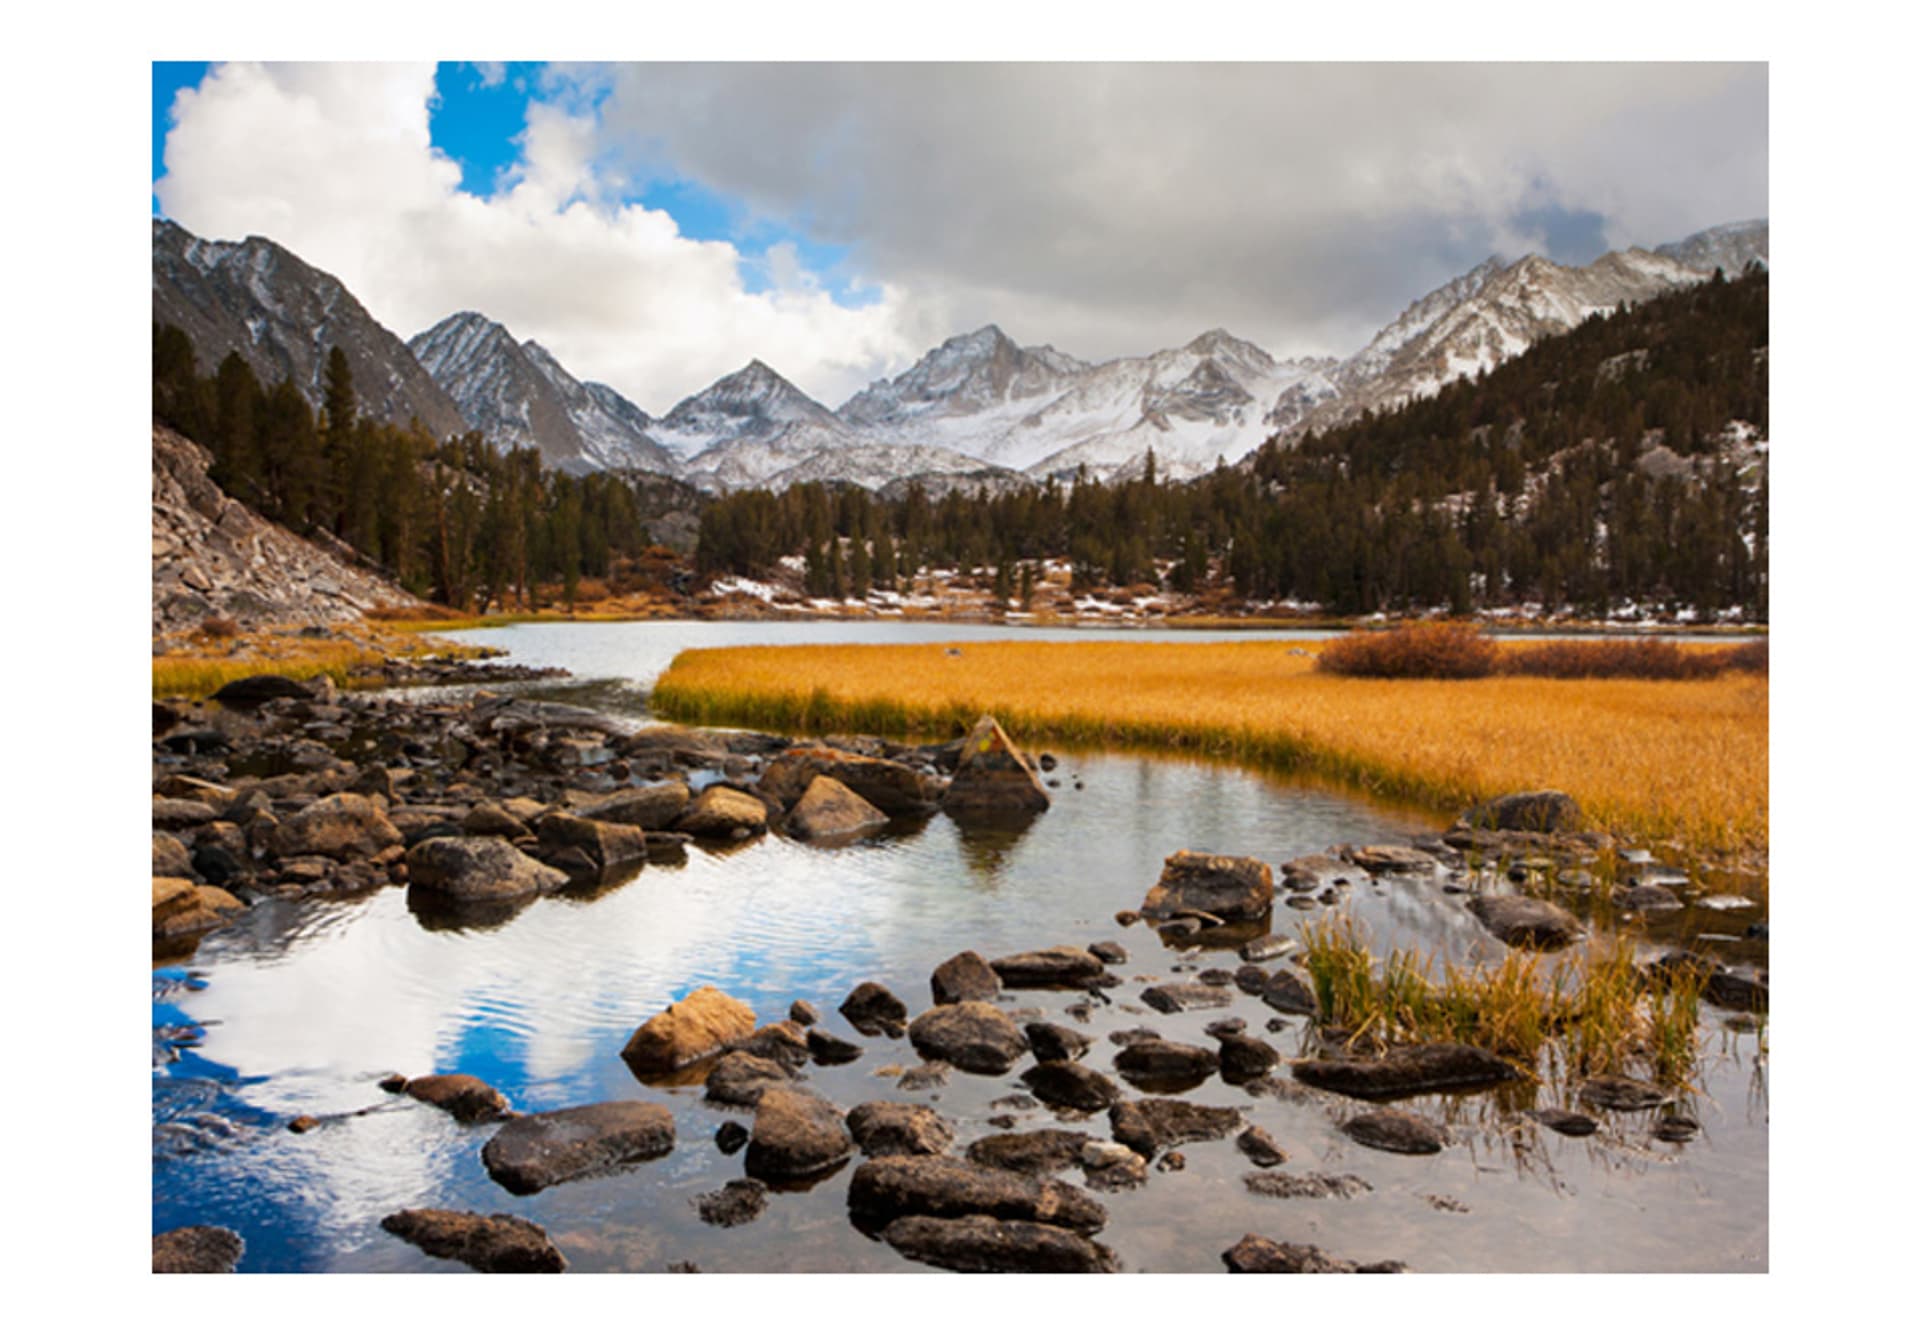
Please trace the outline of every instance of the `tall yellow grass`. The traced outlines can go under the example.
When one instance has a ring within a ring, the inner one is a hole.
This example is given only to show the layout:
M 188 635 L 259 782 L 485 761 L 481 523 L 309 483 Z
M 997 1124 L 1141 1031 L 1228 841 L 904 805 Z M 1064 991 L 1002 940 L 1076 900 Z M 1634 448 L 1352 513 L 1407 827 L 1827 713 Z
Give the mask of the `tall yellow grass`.
M 1262 640 L 1248 643 L 968 643 L 951 655 L 945 645 L 812 646 L 690 650 L 680 654 L 654 691 L 655 711 L 682 721 L 942 737 L 987 711 L 1028 741 L 1169 746 L 1319 775 L 1450 814 L 1501 792 L 1547 787 L 1568 791 L 1602 825 L 1636 838 L 1674 843 L 1701 855 L 1764 853 L 1768 838 L 1768 683 L 1764 677 L 1741 672 L 1706 681 L 1564 680 L 1504 677 L 1456 681 L 1350 679 L 1312 672 L 1314 644 Z
M 481 651 L 469 646 L 429 639 L 389 626 L 361 623 L 338 628 L 335 636 L 315 639 L 298 634 L 298 627 L 257 629 L 235 638 L 209 634 L 203 629 L 171 635 L 152 657 L 152 696 L 207 696 L 231 681 L 258 674 L 281 674 L 300 681 L 326 675 L 344 687 L 375 678 L 385 659 L 435 655 L 468 656 Z

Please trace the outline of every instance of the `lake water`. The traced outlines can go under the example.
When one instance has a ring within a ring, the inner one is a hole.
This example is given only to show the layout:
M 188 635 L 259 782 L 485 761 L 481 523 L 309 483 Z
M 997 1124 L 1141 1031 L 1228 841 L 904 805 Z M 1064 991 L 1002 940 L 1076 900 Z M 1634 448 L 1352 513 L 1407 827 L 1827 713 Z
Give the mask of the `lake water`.
M 803 997 L 827 1012 L 826 1028 L 867 1048 L 851 1066 L 805 1069 L 810 1087 L 845 1108 L 870 1099 L 931 1100 L 966 1142 L 992 1132 L 993 1102 L 1021 1090 L 1016 1078 L 960 1074 L 930 1094 L 901 1093 L 878 1069 L 919 1063 L 907 1041 L 859 1038 L 834 1010 L 858 981 L 883 981 L 917 1013 L 930 1003 L 929 972 L 947 956 L 1116 940 L 1131 953 L 1112 1004 L 1085 1024 L 1064 1016 L 1076 993 L 1012 992 L 1002 1002 L 1101 1036 L 1086 1063 L 1110 1071 L 1112 1030 L 1146 1024 L 1169 1038 L 1211 1046 L 1204 1025 L 1234 1014 L 1290 1056 L 1302 1052 L 1301 1023 L 1267 1034 L 1271 1009 L 1235 990 L 1232 1008 L 1163 1016 L 1138 1005 L 1139 978 L 1178 979 L 1198 968 L 1237 965 L 1231 950 L 1175 950 L 1144 926 L 1117 927 L 1114 912 L 1137 907 L 1168 853 L 1189 847 L 1282 861 L 1344 842 L 1400 841 L 1440 827 L 1439 818 L 1227 766 L 1132 754 L 1061 752 L 1054 806 L 1021 833 L 973 834 L 938 816 L 835 851 L 766 838 L 729 852 L 692 851 L 683 866 L 653 865 L 589 897 L 548 896 L 494 927 L 441 930 L 416 916 L 402 887 L 343 902 L 270 902 L 203 943 L 187 965 L 155 970 L 153 1228 L 222 1223 L 246 1238 L 246 1270 L 458 1270 L 382 1233 L 379 1218 L 407 1206 L 515 1212 L 546 1227 L 576 1270 L 657 1271 L 686 1260 L 706 1271 L 887 1271 L 919 1268 L 850 1226 L 844 1200 L 852 1166 L 804 1191 L 776 1192 L 759 1220 L 728 1230 L 702 1224 L 690 1199 L 743 1174 L 712 1140 L 721 1122 L 751 1116 L 704 1103 L 699 1087 L 642 1087 L 618 1056 L 632 1028 L 699 984 L 714 984 L 772 1020 Z M 1685 1146 L 1652 1139 L 1650 1114 L 1605 1113 L 1601 1135 L 1573 1141 L 1513 1116 L 1512 1096 L 1427 1097 L 1402 1104 L 1450 1124 L 1455 1144 L 1437 1156 L 1405 1159 L 1348 1142 L 1321 1107 L 1252 1097 L 1214 1078 L 1182 1097 L 1242 1109 L 1289 1152 L 1288 1170 L 1357 1173 L 1374 1189 L 1355 1199 L 1281 1200 L 1252 1196 L 1239 1180 L 1251 1167 L 1229 1140 L 1183 1146 L 1187 1167 L 1101 1199 L 1111 1219 L 1100 1237 L 1130 1270 L 1221 1272 L 1220 1252 L 1250 1231 L 1362 1261 L 1401 1259 L 1417 1270 L 1758 1270 L 1767 1267 L 1767 1069 L 1757 1038 L 1705 1007 L 1707 1062 L 1689 1107 L 1703 1133 Z M 390 1073 L 469 1072 L 498 1087 L 524 1112 L 629 1096 L 666 1102 L 678 1123 L 675 1152 L 627 1173 L 513 1198 L 487 1178 L 478 1154 L 492 1132 L 376 1087 Z M 946 625 L 653 624 L 520 626 L 461 634 L 536 665 L 567 665 L 577 679 L 527 687 L 638 712 L 651 681 L 681 647 L 720 644 L 998 638 L 1005 629 Z M 1406 944 L 1465 962 L 1501 953 L 1458 903 L 1428 884 L 1359 877 L 1341 905 L 1300 913 L 1276 903 L 1272 928 L 1287 934 L 1330 910 L 1361 918 L 1379 951 Z M 1718 912 L 1695 904 L 1659 923 L 1662 943 L 1724 935 L 1731 956 L 1765 949 L 1735 940 L 1765 909 Z M 1041 1108 L 1014 1112 L 1021 1130 L 1064 1124 L 1106 1137 L 1105 1115 L 1076 1123 Z M 302 1113 L 326 1118 L 311 1134 L 289 1135 L 285 1122 Z M 1141 630 L 1057 634 L 1141 638 Z

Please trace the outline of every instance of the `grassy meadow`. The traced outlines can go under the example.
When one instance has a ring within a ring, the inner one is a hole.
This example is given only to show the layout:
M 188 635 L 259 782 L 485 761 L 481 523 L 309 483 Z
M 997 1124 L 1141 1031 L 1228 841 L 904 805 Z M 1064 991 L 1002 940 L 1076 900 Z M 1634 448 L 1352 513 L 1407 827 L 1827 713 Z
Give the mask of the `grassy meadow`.
M 279 674 L 301 681 L 328 675 L 343 687 L 375 679 L 385 659 L 467 655 L 478 652 L 466 646 L 427 639 L 409 631 L 364 622 L 338 628 L 324 639 L 302 636 L 298 626 L 241 631 L 229 624 L 210 620 L 197 629 L 172 634 L 156 644 L 151 661 L 153 697 L 206 697 L 232 681 L 258 674 Z
M 683 651 L 654 690 L 653 709 L 678 721 L 770 727 L 803 732 L 850 731 L 944 737 L 983 712 L 992 712 L 1024 743 L 1161 745 L 1323 777 L 1449 814 L 1502 792 L 1548 787 L 1569 791 L 1595 821 L 1619 833 L 1710 857 L 1766 853 L 1768 799 L 1768 681 L 1764 674 L 1738 671 L 1703 680 L 1565 679 L 1504 675 L 1464 680 L 1365 680 L 1314 671 L 1317 642 L 1260 641 L 1240 643 L 1021 643 L 898 645 L 757 647 Z

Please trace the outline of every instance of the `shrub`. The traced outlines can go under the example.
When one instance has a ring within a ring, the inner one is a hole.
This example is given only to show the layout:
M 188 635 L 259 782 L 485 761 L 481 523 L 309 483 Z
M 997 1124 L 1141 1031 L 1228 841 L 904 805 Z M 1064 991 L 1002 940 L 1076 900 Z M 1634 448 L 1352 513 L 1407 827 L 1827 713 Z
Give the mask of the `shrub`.
M 236 620 L 226 617 L 213 616 L 205 619 L 200 623 L 199 629 L 202 634 L 214 639 L 233 639 L 239 634 L 240 626 Z
M 1769 668 L 1769 640 L 1765 637 L 1721 651 L 1718 655 L 1724 663 L 1727 670 L 1754 672 L 1761 675 L 1767 675 Z
M 1499 651 L 1489 637 L 1471 625 L 1444 622 L 1410 624 L 1386 631 L 1350 634 L 1329 643 L 1319 656 L 1316 669 L 1334 674 L 1359 677 L 1468 679 L 1488 676 L 1494 672 Z
M 1624 678 L 1658 680 L 1704 679 L 1718 674 L 1720 669 L 1714 655 L 1686 653 L 1673 642 L 1650 639 L 1622 640 L 1560 640 L 1510 647 L 1502 657 L 1499 670 L 1504 674 L 1561 678 Z

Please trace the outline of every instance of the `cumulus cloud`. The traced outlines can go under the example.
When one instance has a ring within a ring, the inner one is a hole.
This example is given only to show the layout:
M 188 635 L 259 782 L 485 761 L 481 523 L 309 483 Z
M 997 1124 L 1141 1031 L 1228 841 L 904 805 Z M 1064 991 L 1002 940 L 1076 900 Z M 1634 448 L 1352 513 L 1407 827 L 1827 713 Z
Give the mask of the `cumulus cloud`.
M 157 195 L 166 214 L 201 236 L 266 235 L 338 277 L 388 326 L 405 338 L 459 309 L 476 309 L 546 346 L 581 377 L 604 380 L 655 412 L 758 355 L 813 393 L 837 402 L 884 369 L 916 355 L 928 334 L 903 314 L 904 293 L 882 284 L 877 300 L 852 309 L 841 304 L 787 252 L 764 267 L 772 286 L 748 292 L 735 246 L 684 237 L 668 213 L 618 201 L 618 166 L 601 161 L 602 136 L 591 109 L 565 96 L 530 103 L 519 161 L 489 199 L 461 192 L 459 166 L 433 149 L 428 132 L 433 66 L 377 64 L 276 65 L 228 64 L 176 99 Z

